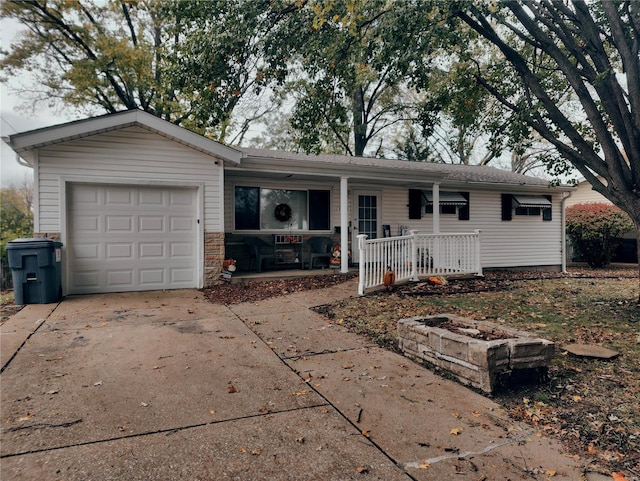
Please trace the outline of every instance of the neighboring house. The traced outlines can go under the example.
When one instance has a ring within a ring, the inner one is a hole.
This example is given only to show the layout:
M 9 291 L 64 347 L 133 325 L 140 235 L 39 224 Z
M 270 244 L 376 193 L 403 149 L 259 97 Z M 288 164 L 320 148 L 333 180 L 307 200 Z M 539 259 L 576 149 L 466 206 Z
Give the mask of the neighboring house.
M 260 237 L 273 243 L 276 235 L 295 236 L 304 242 L 315 236 L 331 237 L 334 243 L 349 244 L 352 262 L 358 263 L 357 234 L 379 237 L 413 229 L 433 233 L 465 233 L 481 229 L 481 267 L 559 269 L 564 266 L 563 200 L 572 187 L 549 188 L 547 181 L 489 167 L 438 164 L 329 155 L 309 155 L 225 146 L 141 111 L 127 111 L 12 135 L 5 140 L 34 170 L 35 235 L 60 239 L 64 245 L 63 289 L 66 294 L 200 287 L 211 285 L 218 279 L 223 259 L 236 256 L 241 267 L 256 269 L 255 259 L 249 264 L 244 238 Z M 433 209 L 434 196 L 440 200 L 440 209 Z M 345 255 L 340 269 L 348 268 Z
M 580 203 L 601 203 L 612 204 L 612 202 L 598 192 L 594 190 L 589 182 L 583 180 L 577 184 L 576 189 L 566 201 L 566 208 Z M 613 262 L 637 262 L 637 241 L 635 231 L 628 231 L 623 236 L 623 240 L 613 257 Z M 571 249 L 568 249 L 568 254 L 570 260 L 572 256 Z

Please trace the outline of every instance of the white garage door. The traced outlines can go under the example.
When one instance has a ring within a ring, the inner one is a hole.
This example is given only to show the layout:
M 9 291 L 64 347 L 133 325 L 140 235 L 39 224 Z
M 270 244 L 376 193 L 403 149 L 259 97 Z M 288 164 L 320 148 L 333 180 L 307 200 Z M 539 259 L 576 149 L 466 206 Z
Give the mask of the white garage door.
M 196 189 L 149 186 L 133 186 L 78 184 L 71 184 L 67 195 L 68 229 L 67 243 L 68 283 L 69 294 L 131 291 L 198 287 L 197 226 Z

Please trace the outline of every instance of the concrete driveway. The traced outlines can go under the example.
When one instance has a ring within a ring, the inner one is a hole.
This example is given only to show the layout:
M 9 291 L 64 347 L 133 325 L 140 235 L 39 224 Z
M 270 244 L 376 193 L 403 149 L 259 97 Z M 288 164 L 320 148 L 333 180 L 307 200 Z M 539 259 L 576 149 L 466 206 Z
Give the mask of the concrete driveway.
M 304 292 L 270 300 L 227 307 L 208 303 L 199 291 L 191 290 L 69 297 L 59 304 L 27 306 L 2 326 L 1 363 L 1 400 L 2 436 L 0 478 L 4 480 L 392 480 L 438 480 L 460 475 L 464 480 L 580 479 L 581 461 L 564 455 L 561 446 L 528 427 L 511 421 L 494 402 L 458 384 L 444 379 L 402 357 L 379 348 L 310 311 L 309 307 L 355 293 L 353 281 L 342 288 Z

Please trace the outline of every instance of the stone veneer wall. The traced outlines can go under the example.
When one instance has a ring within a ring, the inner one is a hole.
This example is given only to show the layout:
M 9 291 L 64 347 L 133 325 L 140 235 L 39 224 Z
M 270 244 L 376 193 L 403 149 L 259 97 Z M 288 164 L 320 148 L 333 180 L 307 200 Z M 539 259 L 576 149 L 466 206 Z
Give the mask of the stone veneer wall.
M 61 234 L 56 232 L 52 232 L 48 233 L 44 232 L 46 233 L 34 233 L 34 238 L 44 238 L 51 239 L 55 241 L 60 241 L 61 237 Z
M 204 287 L 210 287 L 219 282 L 219 278 L 225 254 L 224 239 L 224 232 L 205 232 L 204 245 L 204 260 L 205 264 L 204 269 Z

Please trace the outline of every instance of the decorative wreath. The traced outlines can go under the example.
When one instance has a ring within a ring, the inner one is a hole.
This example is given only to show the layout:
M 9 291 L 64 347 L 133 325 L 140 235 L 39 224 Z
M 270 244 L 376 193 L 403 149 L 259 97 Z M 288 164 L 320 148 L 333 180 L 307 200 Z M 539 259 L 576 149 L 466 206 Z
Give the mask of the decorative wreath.
M 291 208 L 288 204 L 283 203 L 276 205 L 274 213 L 276 219 L 282 222 L 285 222 L 291 219 L 292 212 Z

